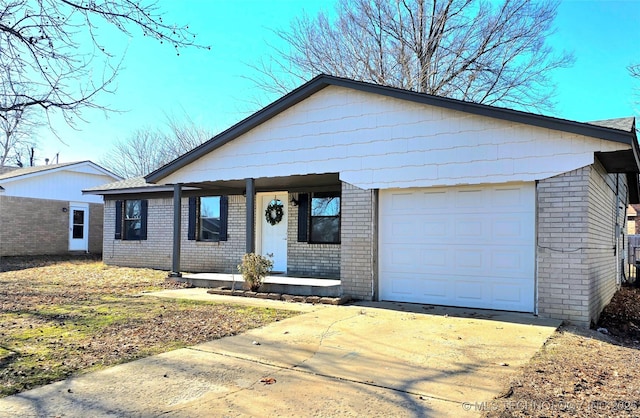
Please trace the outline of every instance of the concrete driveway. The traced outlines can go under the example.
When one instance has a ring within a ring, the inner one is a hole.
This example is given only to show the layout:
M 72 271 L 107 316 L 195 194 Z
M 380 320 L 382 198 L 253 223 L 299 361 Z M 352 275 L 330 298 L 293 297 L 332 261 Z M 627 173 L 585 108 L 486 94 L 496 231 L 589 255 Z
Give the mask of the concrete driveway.
M 318 306 L 209 295 L 201 289 L 185 289 L 155 293 L 163 297 L 185 297 L 279 307 L 304 311 L 301 315 L 242 334 L 155 356 L 49 385 L 0 400 L 0 416 L 75 417 L 177 417 L 312 416 L 316 417 L 405 416 L 409 417 L 478 415 L 483 403 L 497 396 L 513 373 L 530 359 L 559 325 L 559 321 L 540 320 L 530 315 L 490 311 L 434 307 L 423 305 L 392 303 L 370 303 L 347 306 Z

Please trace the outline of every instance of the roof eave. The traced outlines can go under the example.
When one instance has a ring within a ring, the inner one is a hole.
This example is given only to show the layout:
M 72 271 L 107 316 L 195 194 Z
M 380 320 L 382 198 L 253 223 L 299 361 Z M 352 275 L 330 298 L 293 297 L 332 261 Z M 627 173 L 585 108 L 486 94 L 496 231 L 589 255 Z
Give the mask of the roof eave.
M 162 186 L 158 186 L 126 188 L 118 189 L 90 190 L 82 190 L 83 195 L 111 195 L 134 194 L 157 193 L 162 192 L 173 192 L 174 188 L 170 186 Z M 183 187 L 182 189 L 183 191 L 194 190 L 198 189 L 194 187 Z

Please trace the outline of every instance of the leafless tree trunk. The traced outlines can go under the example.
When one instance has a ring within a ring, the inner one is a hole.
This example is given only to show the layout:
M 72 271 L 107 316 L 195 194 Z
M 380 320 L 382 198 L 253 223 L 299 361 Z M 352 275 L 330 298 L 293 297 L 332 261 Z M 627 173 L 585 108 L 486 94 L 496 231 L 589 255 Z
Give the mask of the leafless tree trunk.
M 572 55 L 565 52 L 557 54 L 545 43 L 546 37 L 554 31 L 552 25 L 556 15 L 557 1 L 503 0 L 499 3 L 482 0 L 338 0 L 334 21 L 321 12 L 314 18 L 304 16 L 293 20 L 289 29 L 274 31 L 287 45 L 287 49 L 276 49 L 272 59 L 253 66 L 262 76 L 254 81 L 264 90 L 281 94 L 318 73 L 322 73 L 480 103 L 542 111 L 551 108 L 554 89 L 550 76 L 551 71 L 572 64 Z

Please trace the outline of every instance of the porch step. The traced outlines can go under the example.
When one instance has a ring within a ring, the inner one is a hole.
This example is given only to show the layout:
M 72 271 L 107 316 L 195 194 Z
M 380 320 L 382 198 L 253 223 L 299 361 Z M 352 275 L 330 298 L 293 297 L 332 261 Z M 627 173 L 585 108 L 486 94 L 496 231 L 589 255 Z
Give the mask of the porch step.
M 266 276 L 259 292 L 286 294 L 300 296 L 341 297 L 341 280 L 331 279 L 305 278 L 282 276 Z M 213 273 L 197 273 L 193 274 L 186 274 L 181 278 L 177 278 L 178 281 L 188 283 L 195 287 L 210 288 L 218 288 L 222 287 L 232 289 L 243 289 L 244 281 L 241 275 L 237 274 Z

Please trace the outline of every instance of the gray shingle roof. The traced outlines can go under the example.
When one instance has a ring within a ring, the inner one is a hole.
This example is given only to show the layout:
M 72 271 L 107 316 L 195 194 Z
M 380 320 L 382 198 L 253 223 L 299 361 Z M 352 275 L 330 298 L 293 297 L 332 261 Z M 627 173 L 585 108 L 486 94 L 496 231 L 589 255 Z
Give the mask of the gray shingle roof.
M 144 177 L 135 177 L 115 182 L 109 183 L 91 188 L 85 189 L 85 191 L 103 191 L 116 190 L 136 188 L 157 186 L 157 185 L 146 183 Z
M 0 167 L 0 175 L 20 168 L 21 167 L 6 166 L 2 166 L 4 167 Z
M 82 163 L 91 162 L 87 160 L 85 161 L 73 162 L 54 164 L 45 165 L 41 166 L 32 166 L 28 167 L 16 168 L 0 174 L 0 180 L 17 177 L 24 175 L 47 171 L 59 168 L 78 164 Z
M 635 128 L 635 117 L 627 117 L 623 118 L 610 119 L 594 121 L 586 122 L 589 124 L 607 128 L 615 129 L 627 132 L 632 132 Z
M 124 193 L 129 192 L 146 192 L 169 191 L 173 190 L 172 186 L 159 185 L 146 182 L 144 177 L 135 177 L 119 181 L 105 184 L 83 190 L 83 193 L 94 194 L 118 194 L 113 192 L 123 191 Z

